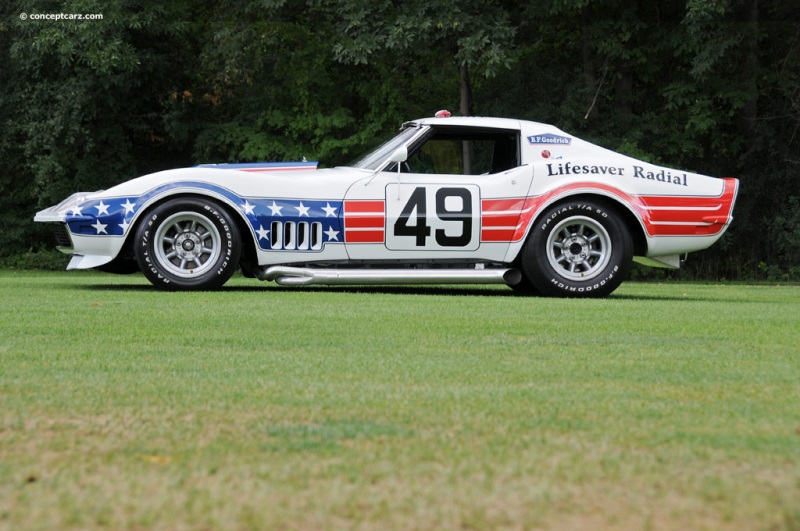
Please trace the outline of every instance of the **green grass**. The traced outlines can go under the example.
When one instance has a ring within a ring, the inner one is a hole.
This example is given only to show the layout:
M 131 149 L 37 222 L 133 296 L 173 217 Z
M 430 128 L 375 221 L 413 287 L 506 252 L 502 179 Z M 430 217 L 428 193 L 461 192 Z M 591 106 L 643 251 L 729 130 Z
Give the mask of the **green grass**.
M 0 528 L 231 529 L 391 528 L 800 529 L 800 287 L 694 284 L 625 284 L 606 300 L 562 300 L 516 297 L 502 287 L 288 289 L 239 278 L 215 293 L 160 293 L 139 276 L 121 277 L 100 274 L 1 272 L 0 277 Z

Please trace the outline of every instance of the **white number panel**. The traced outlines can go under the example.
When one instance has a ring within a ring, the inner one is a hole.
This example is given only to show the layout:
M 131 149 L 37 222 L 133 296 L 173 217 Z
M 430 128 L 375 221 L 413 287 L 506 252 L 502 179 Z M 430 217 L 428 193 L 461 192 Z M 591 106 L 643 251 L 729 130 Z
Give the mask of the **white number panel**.
M 480 204 L 480 193 L 478 185 L 420 184 L 387 184 L 386 189 L 386 246 L 389 250 L 452 251 L 468 251 L 477 250 L 480 244 L 481 213 Z

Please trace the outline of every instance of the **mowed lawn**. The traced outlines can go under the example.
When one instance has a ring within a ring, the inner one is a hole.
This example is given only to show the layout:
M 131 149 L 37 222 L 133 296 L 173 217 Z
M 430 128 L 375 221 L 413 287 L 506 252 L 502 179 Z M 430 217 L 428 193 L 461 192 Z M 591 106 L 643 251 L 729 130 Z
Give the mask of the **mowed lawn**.
M 221 291 L 210 293 L 160 293 L 138 275 L 0 272 L 0 529 L 353 529 L 800 529 L 800 286 L 627 283 L 606 300 L 562 300 L 516 297 L 505 287 L 377 288 L 286 288 L 237 277 Z

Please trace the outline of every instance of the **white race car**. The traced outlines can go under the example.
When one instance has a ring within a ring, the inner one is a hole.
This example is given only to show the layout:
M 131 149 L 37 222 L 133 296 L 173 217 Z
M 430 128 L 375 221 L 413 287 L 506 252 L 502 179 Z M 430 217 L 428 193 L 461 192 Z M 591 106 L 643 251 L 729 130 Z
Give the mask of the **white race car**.
M 707 248 L 720 237 L 730 224 L 739 181 L 732 178 L 720 179 L 654 165 L 604 149 L 542 123 L 499 118 L 453 117 L 446 112 L 404 124 L 399 134 L 350 166 L 316 170 L 316 163 L 219 164 L 164 171 L 136 178 L 101 192 L 75 194 L 59 204 L 36 214 L 34 221 L 52 223 L 60 250 L 73 256 L 67 269 L 97 268 L 113 272 L 141 271 L 158 288 L 170 290 L 207 290 L 221 287 L 240 266 L 244 275 L 287 285 L 332 284 L 504 283 L 520 293 L 588 297 L 606 296 L 620 285 L 635 260 L 646 265 L 678 268 L 683 254 Z

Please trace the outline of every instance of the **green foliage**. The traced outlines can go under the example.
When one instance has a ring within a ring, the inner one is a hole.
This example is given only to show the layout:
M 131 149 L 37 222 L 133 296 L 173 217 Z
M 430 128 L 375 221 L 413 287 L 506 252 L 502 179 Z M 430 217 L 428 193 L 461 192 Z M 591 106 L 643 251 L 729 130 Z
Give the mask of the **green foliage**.
M 787 3 L 746 0 L 672 0 L 647 4 L 618 0 L 553 0 L 545 2 L 458 0 L 304 0 L 262 0 L 235 4 L 114 0 L 22 1 L 0 5 L 0 158 L 3 162 L 0 254 L 15 254 L 52 245 L 29 221 L 35 209 L 55 203 L 74 191 L 99 189 L 153 170 L 205 162 L 319 160 L 323 167 L 346 163 L 377 143 L 406 120 L 443 108 L 458 109 L 463 99 L 460 83 L 469 81 L 475 114 L 514 117 L 551 123 L 601 145 L 647 160 L 712 175 L 738 177 L 742 181 L 733 227 L 723 242 L 687 263 L 687 273 L 717 278 L 762 277 L 761 261 L 787 272 L 798 266 L 796 182 L 800 174 L 800 47 L 797 34 L 800 12 Z M 103 21 L 21 21 L 21 12 L 103 13 Z M 462 65 L 473 75 L 460 78 Z
M 38 2 L 33 8 L 29 3 L 19 2 L 9 8 L 16 15 L 5 19 L 13 21 L 0 29 L 10 46 L 2 47 L 6 66 L 2 105 L 6 111 L 1 126 L 5 140 L 0 148 L 12 164 L 1 185 L 3 193 L 13 192 L 17 201 L 2 213 L 11 228 L 0 239 L 5 254 L 10 245 L 20 245 L 31 233 L 28 223 L 35 208 L 49 206 L 75 191 L 102 189 L 158 167 L 163 158 L 173 158 L 179 147 L 166 141 L 160 126 L 161 99 L 166 97 L 164 76 L 174 61 L 170 44 L 180 37 L 181 10 L 179 5 L 168 10 L 156 2 L 98 2 L 78 0 L 71 2 Z M 101 13 L 104 19 L 74 21 L 21 19 L 19 13 Z M 172 17 L 178 22 L 170 25 L 163 22 Z
M 37 252 L 29 252 L 11 255 L 0 256 L 0 269 L 5 270 L 18 270 L 31 271 L 37 270 L 48 271 L 62 271 L 67 263 L 69 258 L 64 254 L 55 250 L 44 250 Z
M 501 2 L 480 0 L 440 0 L 436 2 L 417 0 L 406 2 L 375 2 L 371 0 L 351 1 L 331 0 L 330 5 L 336 6 L 343 20 L 343 36 L 333 47 L 335 59 L 347 64 L 370 64 L 376 61 L 395 60 L 403 56 L 412 60 L 418 57 L 417 50 L 435 50 L 455 65 L 464 65 L 485 77 L 494 77 L 500 69 L 510 68 L 517 58 L 514 42 L 518 24 L 512 23 L 510 14 Z
M 771 217 L 764 220 L 764 224 L 768 229 L 768 238 L 774 245 L 776 258 L 780 267 L 786 270 L 795 269 L 800 265 L 800 227 L 800 196 L 790 195 L 780 208 Z

